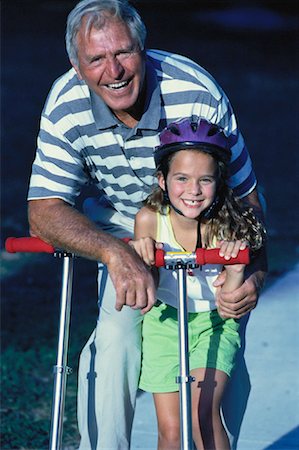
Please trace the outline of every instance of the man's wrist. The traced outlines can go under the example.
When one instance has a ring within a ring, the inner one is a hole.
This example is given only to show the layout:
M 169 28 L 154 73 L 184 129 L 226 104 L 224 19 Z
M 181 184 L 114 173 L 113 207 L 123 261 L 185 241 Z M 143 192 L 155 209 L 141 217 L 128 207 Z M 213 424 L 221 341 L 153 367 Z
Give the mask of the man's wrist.
M 258 271 L 251 273 L 246 279 L 251 278 L 253 283 L 255 284 L 258 295 L 263 288 L 265 284 L 267 276 L 267 272 L 266 272 L 262 270 L 258 270 Z

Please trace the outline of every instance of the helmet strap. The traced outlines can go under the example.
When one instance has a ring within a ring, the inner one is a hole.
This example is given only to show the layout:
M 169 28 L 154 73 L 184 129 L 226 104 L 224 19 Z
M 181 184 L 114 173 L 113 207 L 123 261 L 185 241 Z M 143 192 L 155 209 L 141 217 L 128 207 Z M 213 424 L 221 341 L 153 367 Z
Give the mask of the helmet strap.
M 166 186 L 164 191 L 163 189 L 163 202 L 167 204 L 170 204 L 170 201 L 168 193 Z
M 177 208 L 172 204 L 169 197 L 167 187 L 165 183 L 165 190 L 163 190 L 163 198 L 164 202 L 170 206 L 175 212 L 183 216 L 185 215 Z
M 206 219 L 210 219 L 213 217 L 216 210 L 220 201 L 220 197 L 217 194 L 214 200 L 210 206 L 206 210 L 202 212 L 201 217 Z

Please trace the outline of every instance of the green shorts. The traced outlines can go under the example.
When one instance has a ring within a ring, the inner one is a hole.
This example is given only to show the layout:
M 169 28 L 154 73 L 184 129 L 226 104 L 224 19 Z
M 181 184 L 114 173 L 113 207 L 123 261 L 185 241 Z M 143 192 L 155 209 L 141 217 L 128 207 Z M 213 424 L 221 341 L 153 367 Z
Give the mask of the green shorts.
M 179 386 L 176 382 L 176 378 L 179 374 L 178 327 L 177 309 L 159 302 L 144 316 L 143 329 L 143 345 L 142 368 L 139 386 L 142 390 L 154 393 L 179 391 Z M 190 370 L 198 368 L 213 368 L 224 371 L 229 377 L 234 367 L 235 357 L 240 347 L 239 322 L 233 319 L 222 319 L 216 310 L 212 311 L 188 314 L 189 344 L 189 358 Z

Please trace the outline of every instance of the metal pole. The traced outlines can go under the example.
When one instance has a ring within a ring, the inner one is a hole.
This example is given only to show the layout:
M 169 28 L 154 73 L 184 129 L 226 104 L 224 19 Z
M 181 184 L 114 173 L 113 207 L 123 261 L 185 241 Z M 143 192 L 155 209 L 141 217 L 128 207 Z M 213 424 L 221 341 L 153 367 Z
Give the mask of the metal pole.
M 59 330 L 57 359 L 57 363 L 54 367 L 54 385 L 50 437 L 49 450 L 57 450 L 61 449 L 64 410 L 66 383 L 66 377 L 72 371 L 67 365 L 67 358 L 69 334 L 71 303 L 73 274 L 73 255 L 67 254 L 57 254 L 64 258 L 63 263 L 63 271 L 61 297 Z
M 180 369 L 180 375 L 177 379 L 180 390 L 180 406 L 181 428 L 180 432 L 181 442 L 181 450 L 193 450 L 192 427 L 191 391 L 191 383 L 193 380 L 189 373 L 189 353 L 188 330 L 187 298 L 186 268 L 183 266 L 177 268 L 178 282 L 178 311 L 179 333 L 179 347 Z

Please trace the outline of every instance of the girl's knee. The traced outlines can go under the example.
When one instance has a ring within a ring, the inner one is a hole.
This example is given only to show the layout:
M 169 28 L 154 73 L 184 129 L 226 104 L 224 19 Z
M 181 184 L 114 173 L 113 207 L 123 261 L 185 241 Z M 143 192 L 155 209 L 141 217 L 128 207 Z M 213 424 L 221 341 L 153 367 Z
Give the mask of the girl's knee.
M 179 449 L 180 447 L 180 428 L 179 424 L 168 424 L 168 426 L 159 429 L 159 448 L 166 449 Z

